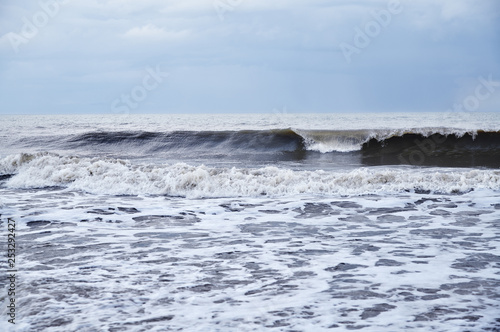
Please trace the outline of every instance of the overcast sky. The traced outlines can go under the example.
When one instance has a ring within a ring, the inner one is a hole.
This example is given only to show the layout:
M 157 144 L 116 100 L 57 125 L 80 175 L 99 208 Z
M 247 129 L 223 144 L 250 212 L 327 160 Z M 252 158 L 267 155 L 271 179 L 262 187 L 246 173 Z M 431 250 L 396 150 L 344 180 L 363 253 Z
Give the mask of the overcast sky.
M 500 111 L 500 0 L 404 0 L 399 1 L 357 0 L 77 0 L 2 0 L 0 7 L 0 114 L 50 113 L 174 113 L 271 112 L 275 110 L 292 112 L 409 111 L 447 111 L 458 103 L 476 111 Z

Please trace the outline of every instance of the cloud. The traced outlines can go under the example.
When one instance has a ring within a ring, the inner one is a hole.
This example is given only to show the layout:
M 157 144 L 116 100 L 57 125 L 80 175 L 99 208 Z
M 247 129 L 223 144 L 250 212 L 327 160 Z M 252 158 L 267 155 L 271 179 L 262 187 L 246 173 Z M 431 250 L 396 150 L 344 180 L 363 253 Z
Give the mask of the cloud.
M 481 25 L 494 23 L 498 18 L 500 6 L 493 0 L 479 2 L 472 0 L 442 0 L 438 1 L 430 0 L 421 0 L 412 2 L 404 1 L 403 3 L 406 8 L 406 14 L 409 23 L 424 29 L 451 28 L 454 30 L 468 29 L 467 23 L 469 24 Z
M 169 40 L 181 40 L 186 38 L 190 35 L 188 30 L 172 31 L 167 31 L 152 24 L 148 24 L 146 25 L 132 28 L 122 35 L 125 38 L 140 40 L 156 41 Z
M 451 20 L 455 18 L 462 18 L 466 17 L 471 14 L 470 5 L 468 5 L 466 1 L 444 1 L 442 5 L 441 13 L 441 17 L 445 20 Z
M 72 100 L 72 111 L 85 112 L 85 107 L 98 101 L 104 105 L 102 112 L 110 111 L 105 98 L 112 100 L 122 92 L 139 83 L 146 67 L 158 65 L 172 73 L 164 87 L 164 93 L 151 94 L 159 108 L 164 104 L 166 111 L 214 110 L 227 111 L 242 109 L 264 111 L 286 106 L 292 111 L 340 111 L 348 109 L 414 109 L 445 108 L 453 102 L 458 86 L 455 82 L 490 75 L 500 78 L 499 53 L 500 5 L 498 0 L 401 0 L 403 10 L 358 54 L 353 55 L 351 65 L 346 62 L 339 47 L 341 42 L 352 43 L 357 30 L 374 20 L 372 12 L 386 10 L 390 0 L 189 0 L 72 0 L 60 8 L 58 13 L 29 43 L 21 45 L 18 53 L 14 53 L 5 33 L 12 31 L 18 33 L 23 29 L 23 16 L 29 19 L 42 8 L 36 2 L 25 0 L 4 0 L 0 7 L 0 112 L 31 112 L 31 105 L 21 96 L 30 95 L 43 112 L 70 112 L 62 108 L 50 109 L 61 100 Z M 231 6 L 221 21 L 213 4 L 219 1 Z

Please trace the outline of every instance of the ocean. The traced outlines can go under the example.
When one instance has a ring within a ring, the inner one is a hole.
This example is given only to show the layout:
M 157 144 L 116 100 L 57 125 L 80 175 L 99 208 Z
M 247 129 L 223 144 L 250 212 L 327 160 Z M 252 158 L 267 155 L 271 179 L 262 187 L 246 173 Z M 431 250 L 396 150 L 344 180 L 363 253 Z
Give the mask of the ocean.
M 0 115 L 0 222 L 3 277 L 0 281 L 0 331 L 380 331 L 500 331 L 500 113 L 402 113 L 298 114 L 276 112 L 267 114 L 153 115 L 132 114 L 92 115 Z

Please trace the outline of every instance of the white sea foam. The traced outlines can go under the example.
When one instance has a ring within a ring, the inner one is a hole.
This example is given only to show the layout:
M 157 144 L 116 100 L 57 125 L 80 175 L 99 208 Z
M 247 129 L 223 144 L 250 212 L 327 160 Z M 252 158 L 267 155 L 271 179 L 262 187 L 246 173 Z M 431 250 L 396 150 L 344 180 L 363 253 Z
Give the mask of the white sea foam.
M 324 153 L 335 152 L 349 152 L 362 150 L 363 144 L 368 143 L 371 139 L 375 139 L 381 142 L 392 137 L 400 137 L 406 134 L 412 134 L 419 135 L 426 137 L 436 134 L 447 136 L 453 135 L 457 137 L 462 137 L 467 134 L 471 135 L 474 138 L 477 134 L 478 130 L 438 127 L 425 127 L 421 128 L 390 129 L 354 130 L 345 130 L 331 131 L 292 129 L 303 138 L 307 150 Z
M 145 194 L 193 197 L 254 197 L 263 195 L 278 196 L 293 194 L 336 194 L 347 195 L 387 193 L 421 190 L 443 193 L 464 192 L 481 188 L 496 190 L 500 190 L 500 171 L 496 170 L 430 168 L 426 169 L 383 167 L 338 171 L 297 171 L 275 167 L 267 167 L 255 169 L 231 168 L 216 168 L 204 166 L 193 166 L 183 163 L 157 165 L 153 164 L 135 165 L 129 162 L 117 159 L 84 158 L 60 156 L 53 154 L 12 155 L 0 160 L 0 172 L 14 174 L 5 184 L 10 188 L 40 188 L 54 186 L 60 186 L 97 194 Z
M 414 194 L 349 197 L 306 195 L 282 198 L 224 198 L 197 200 L 159 197 L 120 197 L 54 190 L 21 191 L 2 188 L 1 192 L 7 206 L 1 213 L 16 220 L 19 240 L 23 247 L 18 253 L 20 285 L 16 300 L 20 309 L 12 332 L 51 331 L 165 331 L 165 327 L 185 331 L 283 331 L 279 323 L 289 331 L 347 331 L 364 325 L 363 331 L 485 331 L 495 328 L 499 310 L 497 252 L 499 210 L 491 205 L 500 201 L 499 193 L 476 191 L 459 196 Z M 0 297 L 0 316 L 6 317 L 8 300 L 5 291 Z M 51 221 L 49 225 L 36 226 L 37 221 Z M 137 209 L 130 214 L 123 207 Z

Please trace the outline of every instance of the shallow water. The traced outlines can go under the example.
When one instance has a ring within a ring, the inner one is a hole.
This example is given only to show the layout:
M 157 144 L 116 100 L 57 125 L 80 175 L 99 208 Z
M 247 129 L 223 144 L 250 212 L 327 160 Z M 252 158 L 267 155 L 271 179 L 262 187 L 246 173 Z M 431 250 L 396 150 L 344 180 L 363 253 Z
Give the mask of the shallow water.
M 20 226 L 17 231 L 18 255 L 18 306 L 17 331 L 175 331 L 257 331 L 269 328 L 276 331 L 315 330 L 424 331 L 485 331 L 498 325 L 500 285 L 498 278 L 500 258 L 497 252 L 500 217 L 500 194 L 484 191 L 458 195 L 437 195 L 415 194 L 384 196 L 316 196 L 304 195 L 276 198 L 250 198 L 188 199 L 159 196 L 104 196 L 64 190 L 2 190 L 3 228 L 6 215 L 14 218 Z

